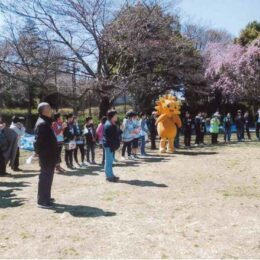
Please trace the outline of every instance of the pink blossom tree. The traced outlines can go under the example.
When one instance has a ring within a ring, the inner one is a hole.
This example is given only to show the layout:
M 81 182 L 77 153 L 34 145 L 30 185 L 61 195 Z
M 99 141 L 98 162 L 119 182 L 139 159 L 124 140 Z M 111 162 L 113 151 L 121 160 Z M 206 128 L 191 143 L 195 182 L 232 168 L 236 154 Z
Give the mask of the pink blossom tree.
M 205 76 L 208 80 L 212 91 L 220 91 L 223 97 L 226 102 L 245 101 L 254 106 L 259 102 L 260 98 L 260 39 L 254 41 L 249 45 L 244 47 L 238 44 L 233 44 L 212 43 L 208 45 L 204 53 L 205 65 Z

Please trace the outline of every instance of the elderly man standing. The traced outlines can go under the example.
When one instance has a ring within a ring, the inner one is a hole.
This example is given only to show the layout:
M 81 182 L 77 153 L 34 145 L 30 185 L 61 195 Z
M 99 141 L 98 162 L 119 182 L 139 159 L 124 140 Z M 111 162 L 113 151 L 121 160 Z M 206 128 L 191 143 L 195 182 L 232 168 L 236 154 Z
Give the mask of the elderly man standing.
M 54 133 L 52 129 L 52 112 L 51 108 L 49 104 L 44 102 L 39 104 L 38 109 L 39 117 L 36 123 L 35 130 L 36 137 L 35 138 L 35 151 L 39 156 L 39 161 L 41 170 L 40 171 L 39 181 L 38 188 L 38 206 L 41 208 L 51 208 L 54 200 L 51 197 L 51 189 L 55 168 L 57 162 L 58 154 L 58 147 L 57 140 Z

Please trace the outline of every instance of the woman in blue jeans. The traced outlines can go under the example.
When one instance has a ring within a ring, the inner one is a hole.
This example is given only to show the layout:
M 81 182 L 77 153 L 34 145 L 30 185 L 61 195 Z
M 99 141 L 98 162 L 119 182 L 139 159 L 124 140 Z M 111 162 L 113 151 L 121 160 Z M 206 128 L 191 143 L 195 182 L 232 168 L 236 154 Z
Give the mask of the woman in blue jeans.
M 110 182 L 116 182 L 120 179 L 114 175 L 113 168 L 114 156 L 115 152 L 120 146 L 120 140 L 119 131 L 116 124 L 117 120 L 117 112 L 114 110 L 109 110 L 107 114 L 107 120 L 104 126 L 103 144 L 105 151 L 105 168 L 106 180 Z

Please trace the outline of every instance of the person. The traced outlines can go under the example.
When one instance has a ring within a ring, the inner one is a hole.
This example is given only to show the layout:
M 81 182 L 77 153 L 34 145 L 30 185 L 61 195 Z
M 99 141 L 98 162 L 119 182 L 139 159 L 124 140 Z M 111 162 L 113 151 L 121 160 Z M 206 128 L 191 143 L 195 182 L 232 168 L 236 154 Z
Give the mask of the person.
M 140 140 L 141 144 L 140 146 L 141 156 L 145 156 L 147 155 L 145 150 L 146 138 L 147 134 L 148 134 L 147 117 L 145 113 L 140 113 L 140 129 L 141 127 L 140 136 Z
M 226 118 L 225 116 L 223 120 L 224 134 L 224 139 L 225 143 L 227 142 L 231 142 L 232 129 L 233 121 L 230 113 L 229 112 L 226 116 Z
M 62 160 L 61 157 L 62 150 L 64 142 L 64 138 L 63 134 L 64 130 L 67 126 L 67 124 L 63 122 L 62 118 L 60 113 L 56 113 L 55 115 L 54 113 L 54 121 L 52 124 L 52 128 L 56 137 L 58 145 L 58 154 L 56 168 L 55 168 L 57 172 L 62 173 L 60 172 L 65 172 L 65 169 L 62 168 L 61 165 Z
M 74 159 L 77 164 L 79 167 L 83 167 L 86 166 L 84 162 L 85 158 L 85 142 L 82 129 L 81 128 L 79 125 L 78 120 L 76 116 L 75 115 L 73 119 L 74 125 L 74 126 L 76 137 L 76 147 L 74 150 Z M 81 161 L 81 163 L 79 162 L 78 157 L 78 150 L 80 151 Z
M 52 208 L 54 199 L 51 198 L 51 190 L 55 168 L 57 163 L 58 153 L 58 145 L 56 137 L 52 128 L 52 109 L 48 103 L 43 102 L 38 105 L 38 109 L 39 117 L 36 123 L 35 128 L 35 144 L 34 142 L 35 152 L 39 155 L 40 171 L 38 187 L 38 206 L 41 208 Z
M 135 123 L 134 125 L 133 119 L 135 115 L 133 111 L 129 111 L 128 113 L 127 111 L 126 117 L 123 122 L 122 127 L 122 139 L 123 143 L 122 154 L 122 160 L 126 160 L 125 155 L 127 149 L 128 159 L 135 159 L 132 155 L 132 143 L 135 137 L 135 132 L 134 134 L 135 127 Z
M 207 113 L 205 112 L 204 111 L 201 115 L 201 134 L 200 141 L 201 145 L 204 145 L 205 144 L 204 139 L 205 135 L 207 132 Z
M 260 141 L 260 133 L 259 135 L 260 129 L 260 108 L 259 108 L 255 118 L 256 118 L 256 136 L 259 141 Z
M 245 128 L 247 135 L 248 139 L 251 140 L 251 136 L 249 126 L 250 128 L 250 116 L 248 111 L 246 111 L 244 115 L 244 122 Z
M 120 147 L 120 143 L 119 132 L 116 125 L 117 119 L 117 112 L 114 110 L 109 110 L 107 113 L 107 120 L 104 126 L 103 145 L 104 145 L 105 153 L 105 168 L 106 180 L 109 182 L 118 182 L 119 178 L 118 177 L 114 175 L 113 168 L 113 164 L 115 156 L 115 151 Z
M 93 122 L 93 118 L 91 117 L 87 117 L 86 120 L 86 122 L 84 130 L 84 134 L 86 141 L 87 149 L 86 154 L 87 152 L 87 162 L 89 163 L 96 164 L 95 159 L 95 153 L 96 137 L 96 133 Z M 90 152 L 91 154 L 91 162 L 90 159 Z
M 212 144 L 217 144 L 218 142 L 218 136 L 219 132 L 220 122 L 219 118 L 220 116 L 218 112 L 216 112 L 213 116 L 210 122 L 210 126 L 211 140 Z
M 183 121 L 184 140 L 184 144 L 186 148 L 187 148 L 191 147 L 191 141 L 192 125 L 192 120 L 189 112 L 187 111 L 186 111 L 184 120 Z
M 202 144 L 202 131 L 203 127 L 202 122 L 202 114 L 200 111 L 195 118 L 194 122 L 195 128 L 195 132 L 196 136 L 195 141 L 195 145 L 197 146 L 201 144 Z
M 4 177 L 8 175 L 6 172 L 6 163 L 4 155 L 4 151 L 7 149 L 8 145 L 8 141 L 4 131 L 4 129 L 6 126 L 1 117 L 0 119 L 0 177 Z
M 96 135 L 99 145 L 102 150 L 102 163 L 100 164 L 104 165 L 105 163 L 105 153 L 103 145 L 103 138 L 104 126 L 107 120 L 108 119 L 104 116 L 103 116 L 96 130 Z
M 22 171 L 19 167 L 20 149 L 20 144 L 21 138 L 25 133 L 25 128 L 23 124 L 25 118 L 21 117 L 14 116 L 12 119 L 12 123 L 11 124 L 10 129 L 14 130 L 17 134 L 18 138 L 18 142 L 16 155 L 15 160 L 13 165 L 12 170 L 17 172 Z
M 240 141 L 238 142 L 243 141 L 244 133 L 244 118 L 243 118 L 241 110 L 239 110 L 238 109 L 237 114 L 235 118 L 235 122 L 237 130 L 237 140 Z
M 148 128 L 150 133 L 151 145 L 151 150 L 156 150 L 156 145 L 157 129 L 156 124 L 157 116 L 157 112 L 155 111 L 151 113 L 153 114 L 152 115 L 150 119 L 147 123 L 148 123 Z
M 134 138 L 132 142 L 132 148 L 131 155 L 132 159 L 138 159 L 137 152 L 138 154 L 138 147 L 139 141 L 141 130 L 141 123 L 138 117 L 138 113 L 134 112 L 133 121 L 134 128 L 133 132 Z
M 64 130 L 64 135 L 65 153 L 65 160 L 67 168 L 72 170 L 76 169 L 76 168 L 73 163 L 73 152 L 75 148 L 76 150 L 76 131 L 73 120 L 73 113 L 72 115 L 71 113 L 66 116 L 67 121 L 66 122 L 66 126 Z

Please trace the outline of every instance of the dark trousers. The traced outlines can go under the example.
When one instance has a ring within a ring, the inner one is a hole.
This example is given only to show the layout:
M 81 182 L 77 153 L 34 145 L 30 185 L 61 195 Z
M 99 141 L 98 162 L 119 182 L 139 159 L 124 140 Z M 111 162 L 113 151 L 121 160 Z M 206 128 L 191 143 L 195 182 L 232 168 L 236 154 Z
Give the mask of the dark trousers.
M 62 161 L 61 157 L 62 149 L 63 148 L 62 144 L 58 146 L 58 153 L 57 164 L 60 164 Z
M 184 143 L 186 147 L 191 145 L 191 130 L 185 130 L 184 133 Z
M 127 152 L 128 156 L 131 156 L 132 142 L 131 141 L 129 142 L 123 142 L 122 155 L 124 158 L 125 154 L 127 148 Z
M 151 133 L 150 140 L 151 138 L 151 149 L 154 150 L 156 149 L 156 134 Z
M 247 124 L 246 127 L 245 127 L 248 139 L 251 139 L 251 134 L 250 133 L 249 126 Z
M 88 144 L 87 145 L 87 149 L 86 153 L 87 155 L 87 161 L 90 162 L 90 152 L 91 154 L 91 158 L 93 163 L 95 160 L 95 143 L 90 143 Z
M 78 159 L 78 155 L 77 157 L 78 153 L 78 149 L 80 152 L 81 157 L 81 161 L 83 164 L 85 157 L 85 151 L 84 144 L 77 144 L 76 149 L 74 151 L 74 159 L 77 164 L 79 164 Z
M 238 141 L 242 141 L 242 140 L 244 137 L 244 128 L 237 128 L 237 137 Z
M 102 164 L 105 164 L 105 150 L 102 144 L 103 155 L 102 153 Z
M 218 142 L 218 134 L 216 133 L 212 133 L 211 136 L 212 141 L 211 139 L 212 143 L 213 144 L 217 144 Z
M 20 150 L 18 146 L 17 151 L 14 163 L 12 169 L 16 170 L 17 169 L 19 168 L 19 164 Z
M 38 187 L 38 204 L 46 204 L 50 202 L 51 196 L 51 190 L 53 179 L 55 167 L 56 166 L 55 163 L 48 165 L 41 163 L 40 164 L 41 169 L 40 171 Z
M 73 166 L 73 150 L 65 150 L 65 161 L 67 166 Z
M 6 166 L 5 159 L 1 150 L 0 151 L 0 176 L 3 175 L 7 174 L 6 173 Z
M 260 123 L 256 123 L 256 136 L 259 140 L 260 138 L 260 134 L 259 136 L 260 128 Z
M 201 135 L 201 131 L 197 130 L 196 129 L 196 133 L 195 144 L 200 144 Z

